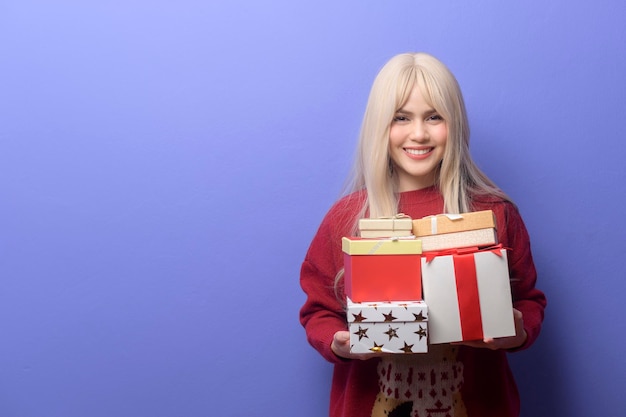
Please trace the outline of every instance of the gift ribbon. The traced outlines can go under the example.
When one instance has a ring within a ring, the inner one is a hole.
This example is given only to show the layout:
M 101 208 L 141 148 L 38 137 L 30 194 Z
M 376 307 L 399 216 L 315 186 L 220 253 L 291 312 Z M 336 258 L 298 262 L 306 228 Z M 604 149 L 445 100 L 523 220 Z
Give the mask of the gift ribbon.
M 491 252 L 500 257 L 502 257 L 501 249 L 506 249 L 502 244 L 498 244 L 489 247 L 483 248 L 474 247 L 458 248 L 453 248 L 439 251 L 435 251 L 425 252 L 422 255 L 425 259 L 427 263 L 430 263 L 434 258 L 439 256 L 460 255 L 471 253 L 482 252 Z
M 386 216 L 380 217 L 377 219 L 390 220 L 392 221 L 391 227 L 391 231 L 396 231 L 395 222 L 396 224 L 395 220 L 398 219 L 410 218 L 411 217 L 403 213 L 398 213 L 398 214 L 391 216 Z
M 399 238 L 397 237 L 391 237 L 393 238 L 383 239 L 379 239 L 377 243 L 369 250 L 367 254 L 370 255 L 371 255 L 375 254 L 382 245 L 387 241 L 399 241 Z
M 426 218 L 430 218 L 431 222 L 431 234 L 437 234 L 438 232 L 438 217 L 442 216 L 446 217 L 450 220 L 453 221 L 463 219 L 463 216 L 459 214 L 440 214 L 438 215 L 433 215 L 425 217 Z
M 398 213 L 398 214 L 391 216 L 385 216 L 379 218 L 381 219 L 395 219 L 410 218 L 409 216 L 403 213 Z
M 483 339 L 483 331 L 480 304 L 480 299 L 474 258 L 474 254 L 464 254 L 462 255 L 453 255 L 453 259 L 458 300 L 462 336 L 462 340 L 479 340 Z

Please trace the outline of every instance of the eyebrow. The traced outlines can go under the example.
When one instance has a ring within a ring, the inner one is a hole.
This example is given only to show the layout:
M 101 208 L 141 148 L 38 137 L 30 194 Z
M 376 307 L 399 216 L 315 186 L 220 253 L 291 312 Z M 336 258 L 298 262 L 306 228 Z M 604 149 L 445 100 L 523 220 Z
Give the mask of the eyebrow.
M 415 115 L 416 114 L 412 112 L 404 109 L 405 108 L 401 108 L 397 110 L 396 110 L 395 114 L 411 115 Z M 433 108 L 430 108 L 422 114 L 425 116 L 429 116 L 435 114 L 440 114 L 437 110 Z

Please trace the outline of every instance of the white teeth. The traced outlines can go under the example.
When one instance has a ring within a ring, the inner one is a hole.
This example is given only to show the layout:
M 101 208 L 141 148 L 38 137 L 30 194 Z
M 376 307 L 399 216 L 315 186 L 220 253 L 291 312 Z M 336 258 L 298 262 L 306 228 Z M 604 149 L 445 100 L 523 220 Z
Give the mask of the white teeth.
M 405 151 L 410 154 L 417 155 L 422 155 L 427 153 L 431 151 L 432 149 L 433 148 L 421 149 L 408 149 L 409 148 L 405 149 Z

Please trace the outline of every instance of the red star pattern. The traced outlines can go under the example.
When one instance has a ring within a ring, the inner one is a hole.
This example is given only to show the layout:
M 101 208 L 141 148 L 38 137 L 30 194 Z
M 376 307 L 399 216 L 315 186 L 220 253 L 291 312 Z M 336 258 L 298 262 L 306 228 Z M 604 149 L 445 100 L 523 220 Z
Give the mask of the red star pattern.
M 390 326 L 389 325 L 389 329 L 385 332 L 384 333 L 388 335 L 389 339 L 390 340 L 395 337 L 398 338 L 397 331 L 400 328 L 395 328 L 395 329 Z
M 412 349 L 414 345 L 408 345 L 405 341 L 404 343 L 404 347 L 399 350 L 401 350 L 405 353 L 412 353 Z
M 357 323 L 363 322 L 363 321 L 367 319 L 367 318 L 362 315 L 362 311 L 361 311 L 357 314 L 352 313 L 352 314 L 354 318 L 354 322 Z
M 420 329 L 418 331 L 414 332 L 415 334 L 419 335 L 419 340 L 422 340 L 422 338 L 427 336 L 426 329 L 422 328 L 420 324 Z
M 425 317 L 423 316 L 423 312 L 421 311 L 417 314 L 413 313 L 414 317 L 415 315 L 415 320 L 413 321 L 425 321 Z
M 367 335 L 368 328 L 362 328 L 360 325 L 358 331 L 353 334 L 357 335 L 359 338 L 359 342 L 363 337 L 368 338 L 369 338 Z
M 398 318 L 394 317 L 392 312 L 391 311 L 387 314 L 383 313 L 383 315 L 385 318 L 384 322 L 392 322 Z

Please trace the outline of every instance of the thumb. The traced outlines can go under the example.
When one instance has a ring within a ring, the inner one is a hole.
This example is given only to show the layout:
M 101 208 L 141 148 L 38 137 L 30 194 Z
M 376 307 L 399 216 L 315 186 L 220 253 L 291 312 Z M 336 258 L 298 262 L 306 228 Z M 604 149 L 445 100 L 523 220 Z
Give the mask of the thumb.
M 349 358 L 349 336 L 350 336 L 348 331 L 339 331 L 334 334 L 333 338 L 333 342 L 331 344 L 331 349 L 337 356 L 345 358 Z
M 349 332 L 345 331 L 339 331 L 335 333 L 334 338 L 335 342 L 338 344 L 345 344 L 349 342 L 350 337 Z

